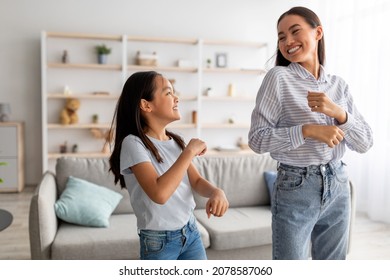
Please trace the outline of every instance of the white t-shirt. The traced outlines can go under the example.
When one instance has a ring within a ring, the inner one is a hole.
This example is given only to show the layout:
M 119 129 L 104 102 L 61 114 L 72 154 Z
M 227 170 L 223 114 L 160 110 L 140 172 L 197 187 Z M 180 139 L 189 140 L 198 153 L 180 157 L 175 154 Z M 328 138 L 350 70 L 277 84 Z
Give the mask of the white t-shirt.
M 164 174 L 173 164 L 181 154 L 182 150 L 174 140 L 162 141 L 149 137 L 159 152 L 160 156 L 164 159 L 162 163 L 158 163 L 154 156 L 145 146 L 139 137 L 133 135 L 129 135 L 123 140 L 121 149 L 120 162 L 121 173 L 124 177 L 125 182 L 130 196 L 130 201 L 137 219 L 137 225 L 138 229 L 159 230 L 176 230 L 181 228 L 189 221 L 195 207 L 195 204 L 187 173 L 186 172 L 179 186 L 167 202 L 163 206 L 152 201 L 144 191 L 129 168 L 141 162 L 151 162 L 159 175 Z

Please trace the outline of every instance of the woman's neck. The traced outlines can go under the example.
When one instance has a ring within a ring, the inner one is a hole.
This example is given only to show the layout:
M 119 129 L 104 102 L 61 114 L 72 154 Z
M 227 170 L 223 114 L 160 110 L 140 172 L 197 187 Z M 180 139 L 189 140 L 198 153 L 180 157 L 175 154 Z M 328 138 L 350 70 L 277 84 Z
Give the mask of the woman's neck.
M 300 65 L 306 69 L 308 71 L 314 76 L 317 81 L 320 75 L 320 65 L 318 59 L 312 63 L 300 63 Z

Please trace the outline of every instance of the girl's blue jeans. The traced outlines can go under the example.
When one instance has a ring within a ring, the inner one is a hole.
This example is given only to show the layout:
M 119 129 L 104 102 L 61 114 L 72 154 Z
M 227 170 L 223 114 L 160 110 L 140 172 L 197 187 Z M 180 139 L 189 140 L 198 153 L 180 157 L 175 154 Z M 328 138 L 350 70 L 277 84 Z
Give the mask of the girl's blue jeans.
M 277 177 L 272 194 L 272 221 L 273 259 L 308 259 L 311 251 L 311 259 L 345 259 L 348 245 L 350 213 L 350 193 L 348 177 L 344 163 L 340 161 L 335 163 L 331 162 L 325 165 L 314 165 L 306 167 L 296 167 L 283 164 L 279 164 Z
M 139 234 L 140 242 L 140 256 L 141 260 L 206 260 L 207 258 L 203 243 L 196 225 L 196 221 L 193 216 L 188 223 L 181 229 L 172 231 L 140 230 Z

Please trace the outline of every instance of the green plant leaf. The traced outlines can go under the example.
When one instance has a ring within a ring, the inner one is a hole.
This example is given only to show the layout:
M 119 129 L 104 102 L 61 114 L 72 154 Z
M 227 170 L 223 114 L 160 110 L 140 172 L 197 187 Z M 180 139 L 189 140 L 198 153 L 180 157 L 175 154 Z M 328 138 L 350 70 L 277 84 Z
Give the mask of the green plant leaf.
M 97 54 L 110 54 L 111 52 L 111 48 L 109 48 L 104 44 L 100 44 L 102 45 L 98 45 L 95 47 Z

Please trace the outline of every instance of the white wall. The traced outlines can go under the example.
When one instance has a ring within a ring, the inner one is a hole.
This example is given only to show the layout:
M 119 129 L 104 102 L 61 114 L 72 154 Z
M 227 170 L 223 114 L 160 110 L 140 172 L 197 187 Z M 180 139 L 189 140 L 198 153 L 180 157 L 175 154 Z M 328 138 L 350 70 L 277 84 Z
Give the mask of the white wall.
M 275 48 L 276 38 L 276 22 L 281 13 L 293 6 L 302 5 L 316 10 L 318 1 L 303 1 L 281 0 L 276 1 L 258 0 L 168 0 L 163 1 L 143 0 L 33 0 L 0 0 L 0 66 L 0 102 L 9 102 L 12 107 L 12 120 L 25 122 L 26 134 L 26 184 L 36 184 L 41 176 L 41 111 L 40 42 L 40 34 L 42 30 L 50 31 L 140 35 L 147 36 L 155 36 L 243 40 L 268 42 L 273 53 Z M 316 11 L 320 16 L 322 11 Z

